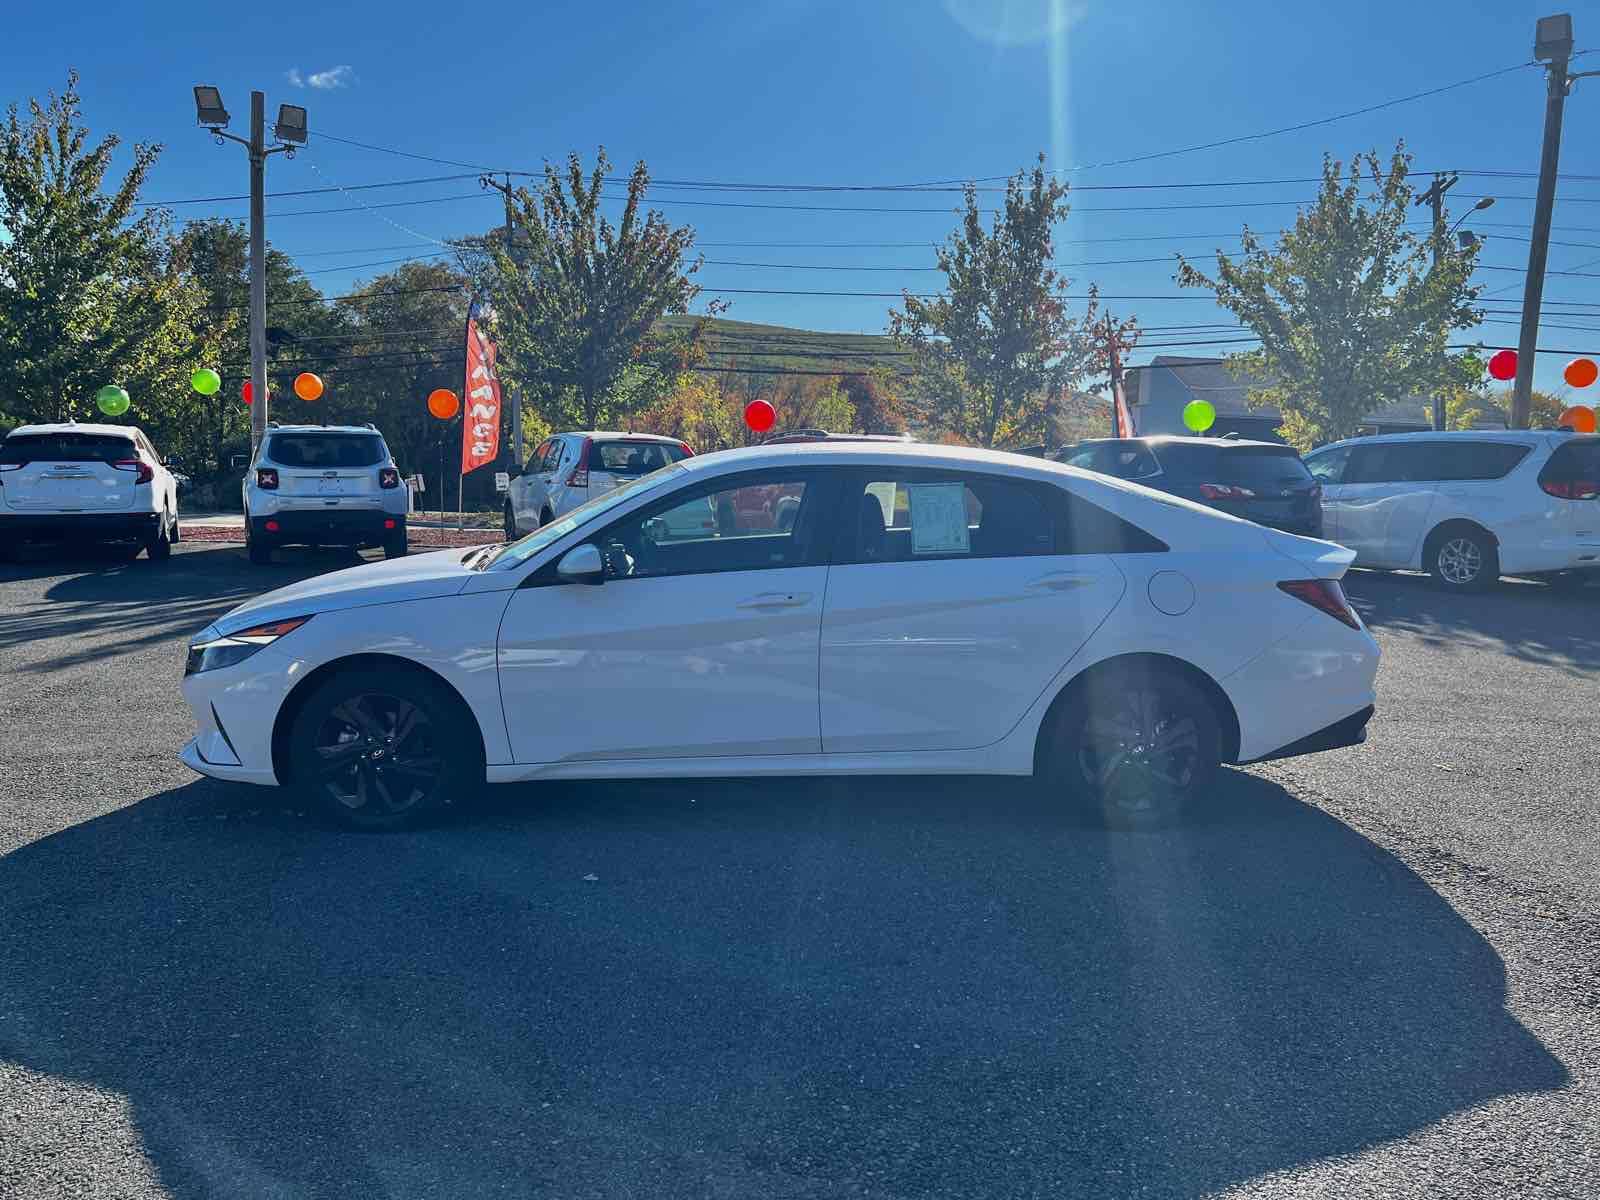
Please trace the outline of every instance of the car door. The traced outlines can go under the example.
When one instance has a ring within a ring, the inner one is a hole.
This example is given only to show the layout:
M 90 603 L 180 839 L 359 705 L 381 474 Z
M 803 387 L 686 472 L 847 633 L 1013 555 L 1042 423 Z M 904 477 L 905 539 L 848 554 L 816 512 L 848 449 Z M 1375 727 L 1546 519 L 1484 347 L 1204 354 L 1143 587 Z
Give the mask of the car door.
M 820 672 L 822 747 L 825 754 L 949 750 L 984 746 L 1002 739 L 1115 606 L 1126 585 L 1121 573 L 1107 554 L 1071 554 L 1053 485 L 986 473 L 870 468 L 852 473 L 841 493 L 841 522 L 823 616 Z
M 815 754 L 819 751 L 817 669 L 821 616 L 828 571 L 821 547 L 826 484 L 819 472 L 788 468 L 694 482 L 614 522 L 590 540 L 601 550 L 607 569 L 603 585 L 562 584 L 550 563 L 512 594 L 498 638 L 501 691 L 513 752 L 518 762 Z M 738 523 L 740 492 L 752 488 L 774 489 L 797 502 L 796 520 L 786 528 L 751 528 Z M 709 505 L 723 519 L 709 529 L 699 516 Z
M 1354 447 L 1346 445 L 1317 451 L 1305 457 L 1305 466 L 1322 489 L 1323 537 L 1329 541 L 1343 542 L 1339 523 L 1339 515 L 1344 497 L 1344 477 Z
M 543 502 L 543 483 L 541 479 L 542 463 L 550 445 L 550 439 L 546 439 L 532 452 L 518 477 L 511 481 L 510 489 L 511 501 L 519 529 L 530 531 L 538 526 L 540 510 Z
M 1376 567 L 1403 567 L 1409 564 L 1419 545 L 1437 488 L 1428 478 L 1438 473 L 1431 464 L 1430 442 L 1384 442 L 1355 446 L 1346 474 L 1338 510 L 1339 541 L 1356 552 L 1358 564 Z

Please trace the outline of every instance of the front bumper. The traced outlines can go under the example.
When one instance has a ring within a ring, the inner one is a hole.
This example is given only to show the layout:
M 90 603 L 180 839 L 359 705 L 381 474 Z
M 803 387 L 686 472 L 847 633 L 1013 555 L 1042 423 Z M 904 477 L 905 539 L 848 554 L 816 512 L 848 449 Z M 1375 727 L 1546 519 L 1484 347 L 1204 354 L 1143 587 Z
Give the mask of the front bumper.
M 142 512 L 52 514 L 0 513 L 0 541 L 15 544 L 28 541 L 50 542 L 145 541 L 155 536 L 158 528 L 158 516 L 154 511 Z
M 389 539 L 404 537 L 406 532 L 406 516 L 377 509 L 328 509 L 281 510 L 270 515 L 249 518 L 251 540 L 265 544 L 378 545 Z
M 276 786 L 278 781 L 271 769 L 263 770 L 233 764 L 210 762 L 200 750 L 201 736 L 189 741 L 181 750 L 179 756 L 181 761 L 196 773 L 221 780 L 267 786 Z

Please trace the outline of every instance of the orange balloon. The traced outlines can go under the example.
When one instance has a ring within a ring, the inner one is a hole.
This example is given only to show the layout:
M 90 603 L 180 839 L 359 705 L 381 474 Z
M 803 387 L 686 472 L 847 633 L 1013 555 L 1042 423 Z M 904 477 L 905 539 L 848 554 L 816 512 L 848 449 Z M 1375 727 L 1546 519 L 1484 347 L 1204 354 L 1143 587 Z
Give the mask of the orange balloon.
M 1600 367 L 1590 358 L 1577 358 L 1567 364 L 1564 371 L 1564 378 L 1567 384 L 1576 388 L 1588 387 L 1600 377 Z
M 293 389 L 297 397 L 304 401 L 313 401 L 318 399 L 322 396 L 324 389 L 323 381 L 316 374 L 309 372 L 302 372 L 293 380 Z
M 440 420 L 447 420 L 455 416 L 459 409 L 459 399 L 452 390 L 441 388 L 433 391 L 427 398 L 427 406 L 431 415 Z
M 1570 427 L 1574 431 L 1580 433 L 1595 433 L 1597 429 L 1596 409 L 1582 405 L 1574 405 L 1563 411 L 1558 420 L 1559 425 Z

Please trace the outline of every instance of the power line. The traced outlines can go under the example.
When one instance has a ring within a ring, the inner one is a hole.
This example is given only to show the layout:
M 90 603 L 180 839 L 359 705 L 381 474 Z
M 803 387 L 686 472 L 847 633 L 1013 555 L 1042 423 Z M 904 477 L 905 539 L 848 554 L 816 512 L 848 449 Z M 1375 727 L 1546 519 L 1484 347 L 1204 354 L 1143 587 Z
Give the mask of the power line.
M 343 191 L 369 190 L 396 187 L 402 187 L 477 178 L 477 175 L 456 174 L 449 175 L 351 185 L 344 187 L 336 186 L 264 193 L 266 198 L 271 199 L 315 195 Z M 183 205 L 245 201 L 251 199 L 248 194 L 138 202 L 137 207 L 173 207 Z

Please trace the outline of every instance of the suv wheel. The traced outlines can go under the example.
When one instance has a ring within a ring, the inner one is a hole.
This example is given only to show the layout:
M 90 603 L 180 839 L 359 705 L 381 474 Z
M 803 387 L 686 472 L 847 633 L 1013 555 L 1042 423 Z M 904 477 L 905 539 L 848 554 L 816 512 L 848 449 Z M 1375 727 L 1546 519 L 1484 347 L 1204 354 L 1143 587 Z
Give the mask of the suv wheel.
M 1493 585 L 1499 578 L 1499 566 L 1497 550 L 1492 540 L 1481 530 L 1471 526 L 1457 525 L 1438 531 L 1430 541 L 1426 564 L 1427 568 L 1439 586 L 1456 591 L 1481 591 Z
M 550 524 L 555 520 L 555 514 L 547 508 L 540 512 L 539 523 L 540 527 Z
M 172 530 L 175 522 L 170 521 L 162 513 L 156 533 L 145 543 L 145 549 L 150 562 L 166 561 L 170 558 L 172 550 Z
M 504 509 L 504 535 L 507 542 L 515 541 L 520 536 L 517 530 L 514 510 L 508 502 Z
M 482 778 L 481 765 L 471 749 L 478 740 L 458 702 L 437 685 L 411 671 L 365 666 L 341 671 L 317 685 L 295 716 L 289 738 L 289 772 L 294 786 L 338 824 L 362 831 L 388 831 L 414 826 L 446 804 L 469 793 Z
M 1117 829 L 1157 828 L 1179 819 L 1211 783 L 1221 761 L 1221 731 L 1211 701 L 1182 676 L 1160 668 L 1141 665 L 1090 679 L 1077 686 L 1052 715 L 1040 737 L 1038 774 L 1045 787 L 1084 806 L 1100 825 Z
M 386 560 L 405 557 L 408 551 L 407 534 L 406 529 L 402 528 L 387 535 L 383 542 L 383 549 Z
M 271 564 L 272 546 L 263 540 L 252 535 L 250 519 L 247 514 L 245 522 L 245 533 L 247 554 L 250 562 L 257 565 Z

